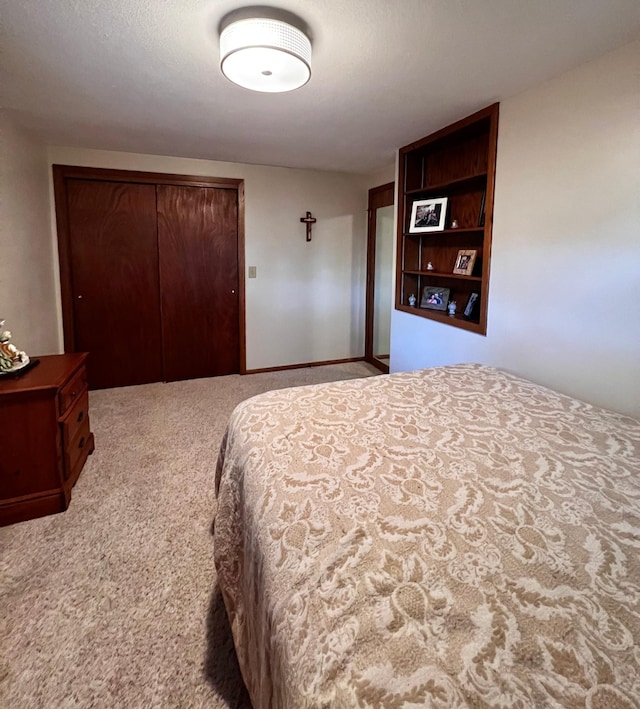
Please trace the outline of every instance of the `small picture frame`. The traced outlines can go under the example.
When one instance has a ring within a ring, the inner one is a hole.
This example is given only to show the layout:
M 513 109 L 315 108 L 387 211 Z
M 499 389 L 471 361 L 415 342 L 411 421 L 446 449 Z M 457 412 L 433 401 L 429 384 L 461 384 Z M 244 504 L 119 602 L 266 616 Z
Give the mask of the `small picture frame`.
M 450 289 L 441 287 L 427 286 L 423 290 L 420 307 L 436 310 L 446 310 L 449 299 Z
M 458 253 L 453 271 L 454 274 L 471 276 L 476 258 L 477 252 L 476 250 L 459 250 Z
M 472 292 L 470 295 L 463 312 L 464 316 L 469 318 L 473 317 L 475 311 L 477 307 L 477 303 L 479 295 L 480 294 L 476 292 Z
M 446 216 L 448 197 L 418 200 L 413 202 L 409 230 L 410 233 L 421 233 L 439 231 L 443 231 L 445 227 Z

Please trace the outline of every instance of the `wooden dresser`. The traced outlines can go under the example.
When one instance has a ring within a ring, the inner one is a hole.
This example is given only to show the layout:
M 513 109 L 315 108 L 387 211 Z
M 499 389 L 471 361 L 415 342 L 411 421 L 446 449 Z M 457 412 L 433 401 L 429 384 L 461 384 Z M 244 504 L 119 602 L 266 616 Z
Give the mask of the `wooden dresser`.
M 88 455 L 94 451 L 94 437 L 90 430 L 86 363 L 87 355 L 82 353 L 38 357 L 40 363 L 20 377 L 0 380 L 0 526 L 66 510 L 71 498 L 71 489 L 78 478 Z

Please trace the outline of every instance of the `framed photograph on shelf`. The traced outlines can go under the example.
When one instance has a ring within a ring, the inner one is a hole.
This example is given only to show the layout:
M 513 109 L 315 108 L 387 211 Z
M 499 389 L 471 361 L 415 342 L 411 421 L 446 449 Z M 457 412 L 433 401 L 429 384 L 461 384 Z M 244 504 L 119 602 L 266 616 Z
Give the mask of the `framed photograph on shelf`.
M 459 250 L 458 253 L 453 271 L 454 274 L 471 276 L 476 258 L 477 250 Z
M 472 292 L 470 295 L 464 310 L 464 316 L 470 318 L 474 316 L 477 306 L 479 295 L 477 292 Z
M 423 290 L 420 307 L 436 310 L 446 310 L 449 299 L 450 289 L 446 288 L 427 286 Z
M 409 231 L 411 233 L 419 233 L 439 231 L 444 231 L 445 225 L 448 197 L 437 198 L 420 200 L 413 201 Z

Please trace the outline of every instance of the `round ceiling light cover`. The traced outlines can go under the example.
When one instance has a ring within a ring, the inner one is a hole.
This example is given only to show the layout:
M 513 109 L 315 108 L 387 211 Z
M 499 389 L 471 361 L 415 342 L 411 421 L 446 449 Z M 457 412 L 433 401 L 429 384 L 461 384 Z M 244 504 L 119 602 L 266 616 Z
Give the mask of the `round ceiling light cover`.
M 311 74 L 311 43 L 307 36 L 300 30 L 282 21 L 264 18 L 238 20 L 228 25 L 220 34 L 221 68 L 224 75 L 233 82 L 245 88 L 262 92 L 285 92 L 299 88 L 308 82 Z

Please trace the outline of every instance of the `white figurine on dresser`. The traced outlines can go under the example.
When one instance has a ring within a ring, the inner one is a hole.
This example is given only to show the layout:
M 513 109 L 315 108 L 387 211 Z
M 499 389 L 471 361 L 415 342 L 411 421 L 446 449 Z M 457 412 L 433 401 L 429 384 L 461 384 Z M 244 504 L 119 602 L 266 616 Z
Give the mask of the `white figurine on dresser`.
M 19 350 L 10 342 L 12 335 L 10 331 L 4 329 L 5 320 L 0 318 L 0 374 L 5 373 L 10 373 L 18 370 L 29 364 L 29 358 L 24 351 Z

